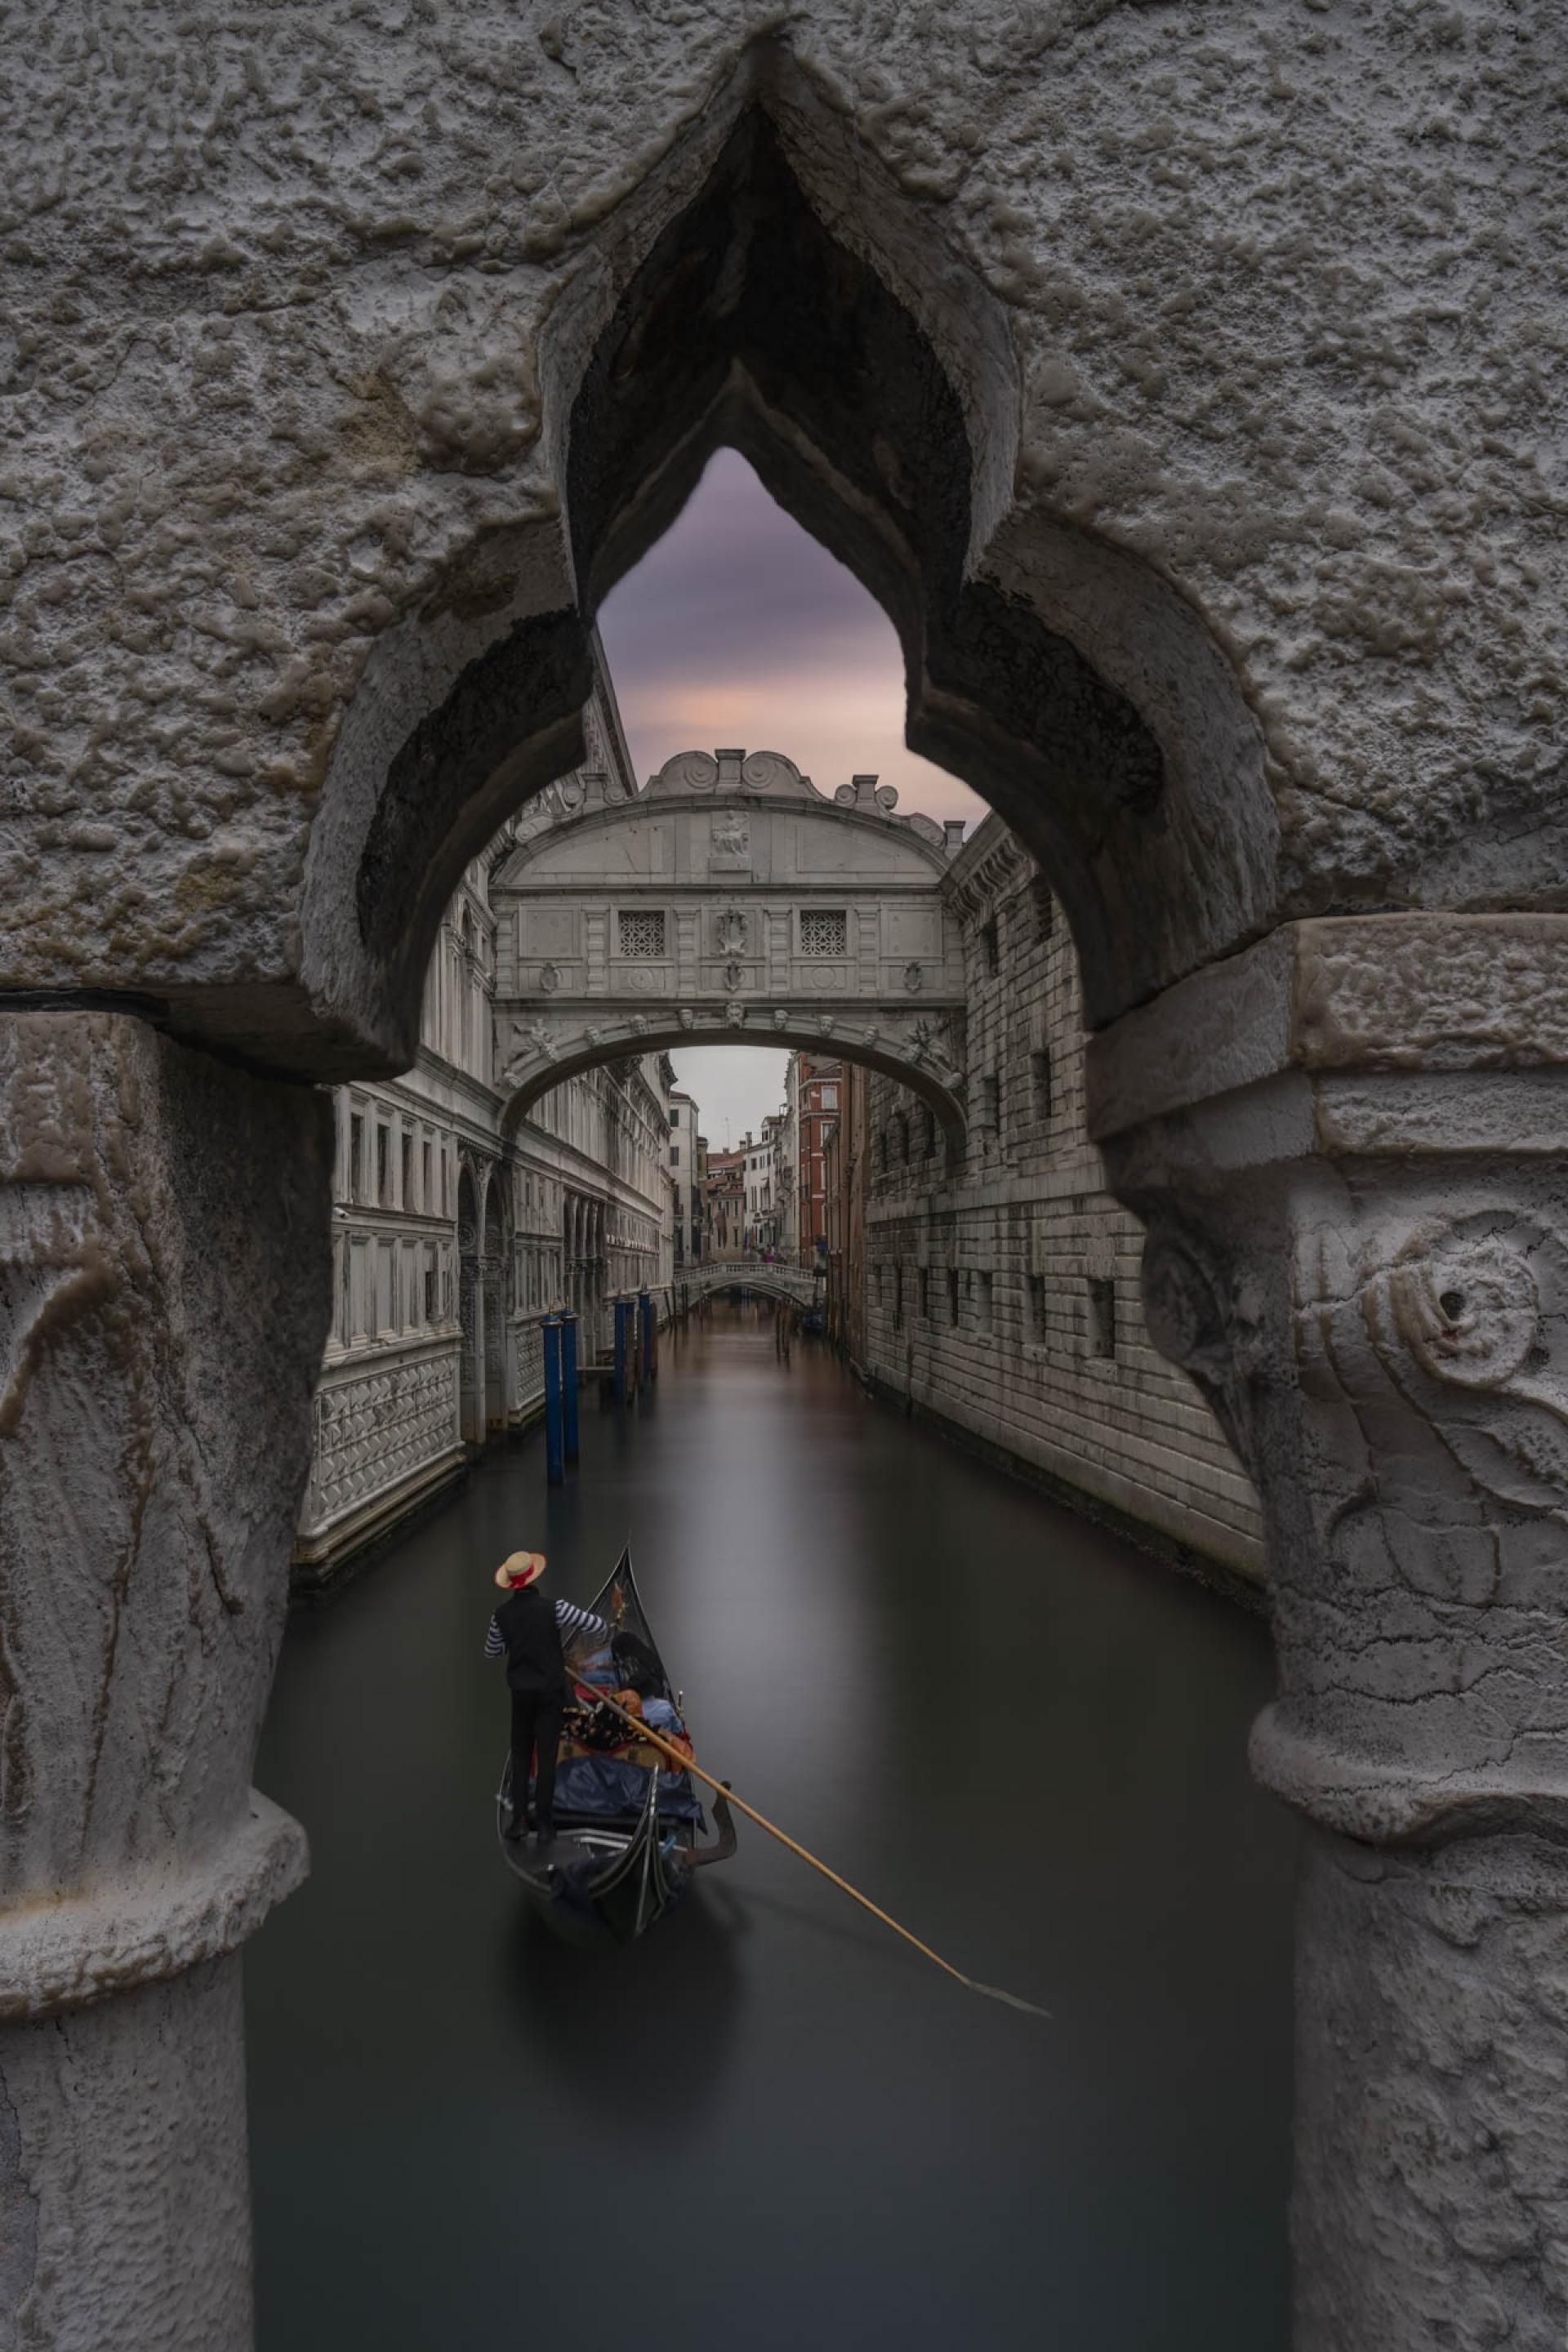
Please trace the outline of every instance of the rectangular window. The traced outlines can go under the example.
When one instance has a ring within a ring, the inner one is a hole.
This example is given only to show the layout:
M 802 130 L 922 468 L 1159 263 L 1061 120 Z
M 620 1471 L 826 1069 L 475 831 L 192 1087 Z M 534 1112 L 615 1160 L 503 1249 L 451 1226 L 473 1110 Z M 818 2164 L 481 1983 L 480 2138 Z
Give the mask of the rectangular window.
M 352 1335 L 351 1252 L 346 1235 L 339 1239 L 339 1286 L 337 1335 L 341 1343 L 347 1343 Z
M 821 1090 L 821 1098 L 822 1108 L 826 1110 L 836 1110 L 838 1107 L 838 1088 L 837 1084 L 825 1084 Z
M 994 1134 L 1000 1130 L 1000 1083 L 998 1075 L 994 1072 L 984 1075 L 981 1081 L 980 1104 L 980 1124 L 984 1130 Z
M 1089 1338 L 1090 1354 L 1102 1359 L 1114 1359 L 1116 1352 L 1116 1304 L 1114 1281 L 1110 1278 L 1090 1278 L 1089 1285 Z
M 976 1297 L 977 1328 L 982 1334 L 990 1334 L 994 1327 L 994 1275 L 988 1270 L 981 1270 L 976 1276 Z
M 364 1168 L 364 1119 L 358 1114 L 350 1117 L 350 1199 L 356 1202 L 363 1199 Z
M 420 1199 L 420 1208 L 426 1213 L 430 1213 L 432 1206 L 431 1172 L 431 1142 L 426 1137 L 422 1145 L 422 1186 Z
M 839 958 L 847 954 L 847 913 L 846 909 L 805 909 L 799 915 L 799 951 L 803 958 Z
M 946 1276 L 948 1319 L 950 1326 L 956 1328 L 960 1321 L 960 1283 L 958 1270 L 949 1267 Z
M 901 1328 L 903 1319 L 903 1270 L 901 1263 L 894 1267 L 893 1308 L 893 1319 L 896 1328 Z
M 624 958 L 634 960 L 656 960 L 664 957 L 666 919 L 664 911 L 620 910 L 617 919 L 619 954 Z
M 372 1303 L 369 1297 L 370 1278 L 370 1257 L 367 1244 L 361 1239 L 351 1242 L 351 1276 L 350 1279 L 351 1336 L 356 1338 L 363 1336 L 371 1329 Z
M 389 1165 L 389 1130 L 386 1125 L 378 1122 L 376 1131 L 376 1202 L 381 1205 L 387 1205 Z
M 401 1186 L 400 1206 L 405 1211 L 413 1209 L 413 1139 L 405 1132 L 401 1139 L 400 1164 Z
M 922 1265 L 919 1271 L 920 1318 L 923 1321 L 929 1321 L 931 1318 L 930 1293 L 930 1268 Z
M 427 1326 L 435 1323 L 437 1306 L 437 1276 L 433 1247 L 426 1246 L 423 1274 L 423 1297 L 424 1321 Z
M 1055 900 L 1049 886 L 1044 877 L 1037 875 L 1030 887 L 1036 914 L 1037 938 L 1042 942 L 1048 940 L 1053 934 L 1055 920 Z
M 1048 1121 L 1053 1117 L 1053 1079 L 1052 1058 L 1048 1050 L 1042 1048 L 1035 1051 L 1031 1056 L 1037 1117 L 1043 1121 Z
M 983 927 L 980 935 L 984 972 L 988 976 L 997 976 L 1000 971 L 1000 949 L 998 920 L 994 917 Z
M 1046 1277 L 1042 1275 L 1035 1274 L 1028 1276 L 1028 1297 L 1031 1335 L 1035 1340 L 1043 1342 L 1047 1335 L 1047 1311 Z

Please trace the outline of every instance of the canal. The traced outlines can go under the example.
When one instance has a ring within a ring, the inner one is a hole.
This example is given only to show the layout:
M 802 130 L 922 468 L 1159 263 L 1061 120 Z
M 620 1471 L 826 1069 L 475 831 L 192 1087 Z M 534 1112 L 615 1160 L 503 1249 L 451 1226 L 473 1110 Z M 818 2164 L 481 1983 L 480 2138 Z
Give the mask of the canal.
M 581 1479 L 547 1498 L 538 1438 L 501 1452 L 334 1601 L 290 1627 L 256 1778 L 310 1830 L 314 1874 L 246 1949 L 261 2352 L 471 2352 L 544 2342 L 605 2347 L 641 2334 L 698 2352 L 1037 2347 L 1079 2352 L 1285 2352 L 1292 1823 L 1247 1778 L 1245 1738 L 1271 1675 L 1258 1622 L 866 1398 L 820 1343 L 798 1342 L 786 1367 L 751 1307 L 720 1305 L 665 1355 L 654 1401 L 624 1417 L 585 1405 Z M 496 1848 L 490 1801 L 507 1738 L 501 1673 L 480 1656 L 495 1561 L 520 1545 L 548 1549 L 555 1591 L 590 1598 L 629 1531 L 648 1612 L 689 1706 L 700 1758 L 968 1972 L 1047 2005 L 1048 2024 L 961 1990 L 742 1820 L 739 1853 L 647 1939 L 622 1953 L 574 1953 L 531 1920 Z

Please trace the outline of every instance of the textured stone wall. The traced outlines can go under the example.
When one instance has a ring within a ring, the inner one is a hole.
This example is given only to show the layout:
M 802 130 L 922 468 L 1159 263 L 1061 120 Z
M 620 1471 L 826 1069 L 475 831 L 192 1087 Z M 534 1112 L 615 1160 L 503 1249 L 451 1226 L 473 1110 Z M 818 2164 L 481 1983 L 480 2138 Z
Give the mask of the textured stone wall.
M 1465 9 L 1068 3 L 1019 11 L 605 0 L 575 6 L 205 11 L 123 0 L 9 13 L 4 123 L 7 449 L 0 484 L 0 637 L 16 725 L 0 804 L 0 983 L 145 991 L 189 1023 L 313 1065 L 405 1046 L 439 908 L 506 808 L 578 756 L 590 665 L 576 574 L 601 585 L 690 478 L 686 459 L 631 513 L 679 437 L 780 412 L 836 468 L 773 475 L 889 594 L 913 563 L 928 643 L 910 679 L 922 739 L 1010 792 L 1009 821 L 1058 862 L 1097 958 L 1097 1020 L 1288 914 L 1353 907 L 1563 903 L 1563 856 L 1553 717 L 1561 685 L 1563 541 L 1547 454 L 1561 421 L 1553 213 L 1560 13 L 1551 0 L 1479 0 Z M 702 193 L 743 118 L 769 126 L 764 205 L 754 140 L 709 207 L 734 266 L 637 277 L 667 229 L 696 249 Z M 595 355 L 630 288 L 612 394 L 595 404 Z M 657 420 L 622 465 L 616 418 Z M 876 562 L 881 525 L 906 548 Z
M 890 1080 L 869 1075 L 870 1169 L 866 1216 L 863 1366 L 878 1381 L 1073 1489 L 1226 1568 L 1257 1578 L 1265 1570 L 1261 1520 L 1254 1486 L 1194 1384 L 1154 1349 L 1144 1324 L 1140 1279 L 1144 1228 L 1109 1193 L 1102 1160 L 1086 1130 L 1083 1011 L 1077 961 L 1063 916 L 1033 863 L 994 817 L 973 836 L 952 870 L 948 891 L 962 922 L 965 963 L 969 1134 L 962 1159 L 952 1162 L 921 1103 Z

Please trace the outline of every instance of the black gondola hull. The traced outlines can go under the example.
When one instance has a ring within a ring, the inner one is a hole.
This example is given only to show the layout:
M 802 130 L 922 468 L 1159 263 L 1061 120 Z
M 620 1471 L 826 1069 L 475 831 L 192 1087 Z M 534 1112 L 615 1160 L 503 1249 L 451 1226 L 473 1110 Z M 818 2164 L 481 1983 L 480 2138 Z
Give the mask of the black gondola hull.
M 548 1846 L 505 1836 L 510 1815 L 510 1759 L 509 1755 L 496 1802 L 497 1833 L 502 1854 L 533 1907 L 555 1934 L 578 1944 L 624 1944 L 635 1940 L 681 1899 L 694 1868 L 730 1858 L 737 1843 L 733 1822 L 722 1797 L 713 1804 L 717 1843 L 699 1848 L 690 1782 L 685 1781 L 682 1818 L 660 1818 L 659 1771 L 649 1769 L 640 1809 L 634 1814 L 589 1820 L 557 1811 L 557 1834 Z M 620 1584 L 627 1614 L 634 1615 L 650 1661 L 668 1693 L 668 1685 L 636 1586 L 628 1547 L 594 1604 L 595 1614 L 607 1614 L 611 1597 Z

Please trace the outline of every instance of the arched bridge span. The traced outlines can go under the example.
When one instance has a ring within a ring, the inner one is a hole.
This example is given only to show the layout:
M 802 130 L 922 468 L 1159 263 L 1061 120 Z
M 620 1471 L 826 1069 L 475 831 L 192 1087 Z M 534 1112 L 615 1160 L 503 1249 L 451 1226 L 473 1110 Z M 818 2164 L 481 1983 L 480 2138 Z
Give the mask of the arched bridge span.
M 955 1145 L 964 1132 L 963 967 L 959 926 L 942 887 L 963 826 L 896 813 L 897 793 L 861 775 L 826 797 L 783 754 L 724 750 L 678 753 L 635 794 L 611 774 L 590 772 L 555 785 L 527 808 L 491 878 L 491 903 L 497 916 L 496 1062 L 515 1118 L 541 1094 L 579 1070 L 620 1056 L 700 1045 L 755 1043 L 843 1055 L 892 1076 L 926 1099 Z
M 820 1286 L 806 1269 L 790 1265 L 749 1261 L 698 1262 L 682 1266 L 676 1277 L 677 1292 L 684 1290 L 688 1304 L 740 1286 L 805 1307 L 813 1305 Z

